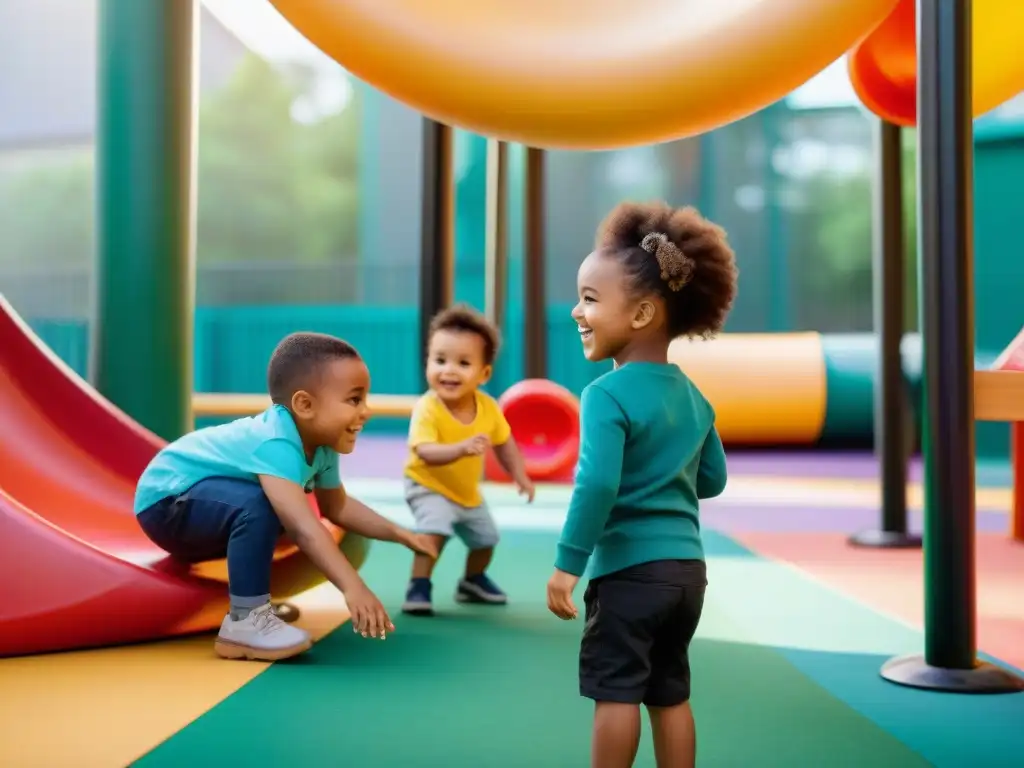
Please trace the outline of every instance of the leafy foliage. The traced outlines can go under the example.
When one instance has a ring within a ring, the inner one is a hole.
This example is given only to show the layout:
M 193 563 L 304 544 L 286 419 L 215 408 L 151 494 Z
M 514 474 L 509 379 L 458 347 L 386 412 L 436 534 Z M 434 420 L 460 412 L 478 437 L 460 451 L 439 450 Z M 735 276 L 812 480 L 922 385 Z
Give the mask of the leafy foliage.
M 357 243 L 358 199 L 359 90 L 342 110 L 306 123 L 293 118 L 294 105 L 318 85 L 313 73 L 294 68 L 279 70 L 253 54 L 244 59 L 227 85 L 205 97 L 200 109 L 198 153 L 197 253 L 200 264 L 209 266 L 234 262 L 266 262 L 317 263 L 355 259 Z M 22 154 L 0 168 L 0 265 L 14 267 L 31 262 L 36 269 L 89 269 L 93 258 L 93 154 L 91 148 Z

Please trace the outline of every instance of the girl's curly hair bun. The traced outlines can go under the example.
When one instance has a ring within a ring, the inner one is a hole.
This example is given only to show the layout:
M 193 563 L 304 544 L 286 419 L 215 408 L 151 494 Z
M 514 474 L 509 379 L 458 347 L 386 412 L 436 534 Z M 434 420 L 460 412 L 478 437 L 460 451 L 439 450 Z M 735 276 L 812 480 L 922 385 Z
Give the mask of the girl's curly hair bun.
M 670 241 L 665 233 L 653 232 L 646 235 L 641 242 L 639 246 L 656 257 L 660 270 L 660 276 L 667 284 L 671 291 L 678 291 L 688 284 L 692 278 L 696 263 L 686 255 L 683 251 Z
M 595 248 L 612 254 L 622 263 L 631 291 L 660 294 L 666 302 L 669 335 L 710 338 L 722 329 L 736 296 L 738 275 L 734 253 L 722 228 L 706 219 L 693 207 L 674 208 L 663 202 L 624 202 L 615 207 L 600 225 L 595 240 Z

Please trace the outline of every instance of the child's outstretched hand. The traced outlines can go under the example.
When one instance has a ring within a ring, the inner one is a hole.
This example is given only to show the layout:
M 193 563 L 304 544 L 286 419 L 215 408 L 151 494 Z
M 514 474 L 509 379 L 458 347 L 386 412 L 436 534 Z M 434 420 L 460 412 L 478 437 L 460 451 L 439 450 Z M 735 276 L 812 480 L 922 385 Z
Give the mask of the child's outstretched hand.
M 565 620 L 572 620 L 578 617 L 578 611 L 572 600 L 572 592 L 579 581 L 579 577 L 556 569 L 547 586 L 547 600 L 549 610 L 558 617 Z
M 490 441 L 487 435 L 481 434 L 472 437 L 463 442 L 463 449 L 464 455 L 469 456 L 480 455 L 484 454 L 490 445 Z
M 345 598 L 351 617 L 354 632 L 363 636 L 385 639 L 387 632 L 395 629 L 385 609 L 377 597 L 363 583 L 345 592 Z
M 516 484 L 519 494 L 526 497 L 528 503 L 532 503 L 535 497 L 535 487 L 532 481 L 528 478 L 524 477 L 516 481 Z
M 417 554 L 421 554 L 435 560 L 438 558 L 439 554 L 438 546 L 436 538 L 428 534 L 420 534 L 409 531 L 403 538 L 402 543 L 409 549 Z

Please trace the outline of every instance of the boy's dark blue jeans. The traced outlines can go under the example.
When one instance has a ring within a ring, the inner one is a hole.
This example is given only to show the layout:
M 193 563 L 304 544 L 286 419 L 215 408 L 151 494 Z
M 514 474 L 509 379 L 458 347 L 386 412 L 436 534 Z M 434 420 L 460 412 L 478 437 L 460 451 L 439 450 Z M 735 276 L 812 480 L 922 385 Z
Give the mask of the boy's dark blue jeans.
M 255 608 L 269 601 L 273 554 L 283 528 L 262 488 L 258 483 L 232 478 L 210 478 L 200 482 L 182 494 L 165 498 L 139 513 L 138 521 L 149 538 L 176 559 L 192 563 L 226 558 L 232 608 Z

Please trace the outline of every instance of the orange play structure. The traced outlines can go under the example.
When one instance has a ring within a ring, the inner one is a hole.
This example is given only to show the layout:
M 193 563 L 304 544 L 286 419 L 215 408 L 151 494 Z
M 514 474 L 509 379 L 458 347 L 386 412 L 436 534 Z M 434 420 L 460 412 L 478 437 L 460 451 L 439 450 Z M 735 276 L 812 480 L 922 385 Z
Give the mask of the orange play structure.
M 162 442 L 108 403 L 49 351 L 0 295 L 0 583 L 21 585 L 0 600 L 0 657 L 146 640 L 217 628 L 227 608 L 226 569 L 223 561 L 192 567 L 174 561 L 147 539 L 131 512 L 136 480 Z M 292 545 L 282 545 L 277 552 L 272 585 L 275 597 L 293 596 L 323 581 L 323 575 Z M 324 521 L 338 542 L 343 532 Z
M 867 108 L 889 122 L 908 127 L 916 126 L 917 114 L 916 0 L 900 0 L 893 12 L 869 35 L 851 50 L 848 59 L 848 70 L 855 92 Z M 972 5 L 973 65 L 973 115 L 978 116 L 1000 105 L 1024 89 L 1024 58 L 1019 51 L 1021 35 L 1024 30 L 1024 4 L 1018 0 L 974 0 Z
M 643 0 L 628 4 L 613 0 L 558 0 L 546 3 L 513 3 L 502 0 L 390 0 L 270 0 L 280 13 L 300 32 L 357 77 L 436 120 L 488 136 L 544 148 L 607 149 L 666 141 L 700 134 L 746 116 L 787 95 L 845 53 L 856 94 L 874 114 L 902 126 L 916 125 L 916 0 Z M 978 116 L 1008 100 L 1024 89 L 1024 59 L 1017 50 L 1024 27 L 1024 4 L 1015 0 L 975 0 L 973 4 L 973 110 Z
M 660 142 L 700 134 L 753 113 L 790 93 L 848 51 L 892 11 L 897 0 L 552 0 L 538 3 L 498 0 L 270 0 L 277 10 L 301 33 L 356 77 L 440 122 L 492 137 L 543 148 L 606 149 Z

